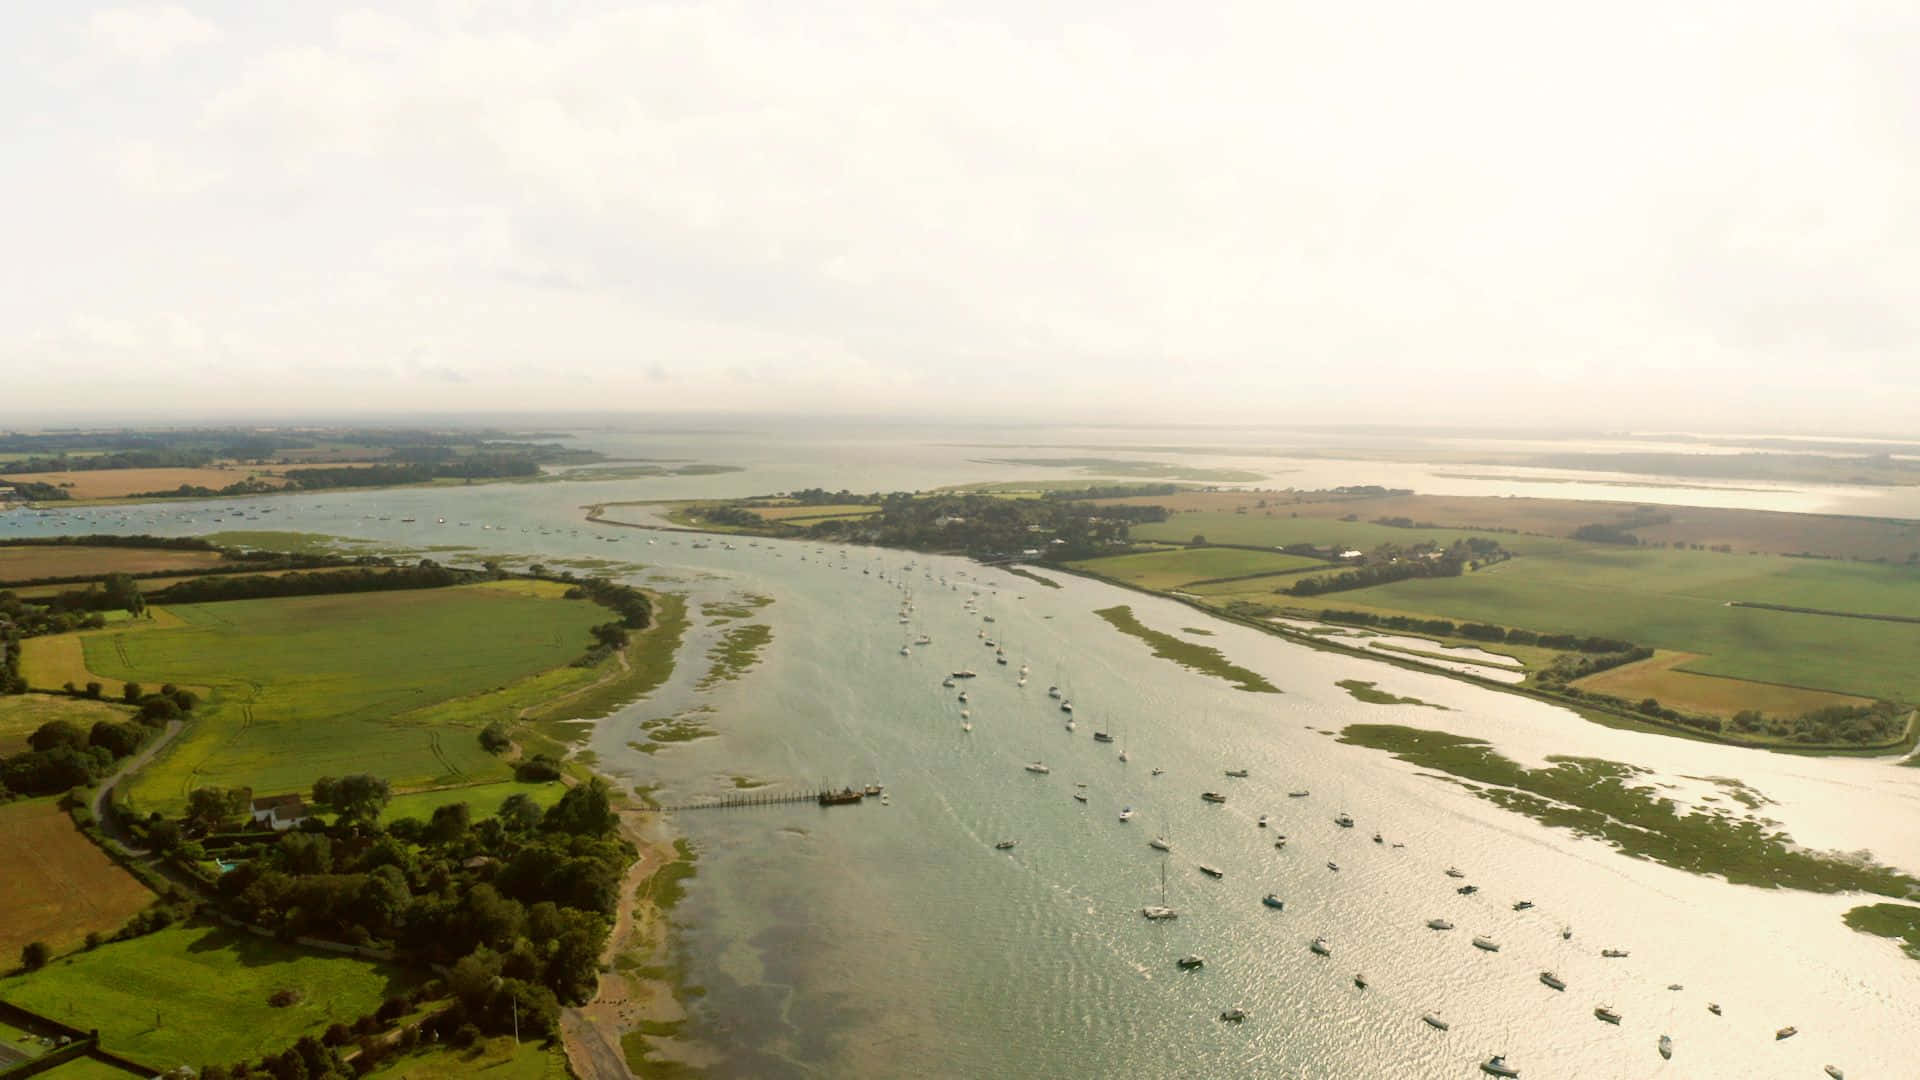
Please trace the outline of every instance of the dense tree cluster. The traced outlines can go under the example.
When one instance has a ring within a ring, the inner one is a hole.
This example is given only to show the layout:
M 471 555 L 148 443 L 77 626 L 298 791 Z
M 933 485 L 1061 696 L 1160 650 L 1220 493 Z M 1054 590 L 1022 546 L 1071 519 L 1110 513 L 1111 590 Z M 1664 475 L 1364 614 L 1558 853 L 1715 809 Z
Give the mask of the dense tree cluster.
M 157 728 L 195 703 L 191 694 L 169 686 L 158 693 L 140 696 L 141 712 L 124 721 L 100 720 L 87 729 L 66 720 L 54 720 L 42 725 L 29 736 L 28 749 L 0 759 L 0 802 L 14 794 L 36 796 L 56 794 L 91 783 L 113 771 L 116 762 L 136 752 Z M 99 684 L 93 683 L 81 694 L 100 698 Z
M 1875 745 L 1892 741 L 1901 732 L 1904 715 L 1899 706 L 1883 701 L 1861 706 L 1834 706 L 1813 711 L 1797 717 L 1763 716 L 1758 710 L 1744 710 L 1733 716 L 1732 725 L 1735 732 L 1766 735 L 1805 744 Z
M 423 559 L 414 566 L 394 566 L 381 559 L 359 567 L 268 575 L 210 575 L 196 577 L 151 593 L 149 600 L 161 603 L 195 603 L 260 598 L 437 588 L 484 580 L 485 574 L 443 566 L 430 559 Z
M 256 855 L 217 879 L 221 903 L 238 917 L 288 935 L 315 936 L 356 944 L 386 943 L 419 960 L 449 966 L 457 1027 L 468 1022 L 485 1032 L 507 1031 L 516 1001 L 522 1032 L 551 1033 L 560 1004 L 589 1000 L 596 985 L 599 956 L 618 904 L 622 878 L 635 853 L 617 834 L 617 819 L 606 783 L 597 779 L 571 788 L 545 812 L 523 793 L 510 797 L 493 817 L 474 820 L 464 802 L 438 807 L 427 822 L 405 817 L 378 828 L 370 800 L 355 806 L 342 788 L 384 786 L 384 781 L 346 776 L 323 792 L 342 815 L 331 827 L 314 822 L 271 839 Z
M 880 511 L 857 519 L 819 521 L 804 529 L 805 535 L 841 541 L 930 550 L 959 552 L 980 557 L 1010 556 L 1035 548 L 1046 559 L 1074 559 L 1109 552 L 1128 543 L 1130 524 L 1165 520 L 1167 513 L 1164 507 L 1123 505 L 1097 506 L 1084 502 L 1046 499 L 1010 499 L 978 494 L 934 494 L 893 493 L 880 498 Z

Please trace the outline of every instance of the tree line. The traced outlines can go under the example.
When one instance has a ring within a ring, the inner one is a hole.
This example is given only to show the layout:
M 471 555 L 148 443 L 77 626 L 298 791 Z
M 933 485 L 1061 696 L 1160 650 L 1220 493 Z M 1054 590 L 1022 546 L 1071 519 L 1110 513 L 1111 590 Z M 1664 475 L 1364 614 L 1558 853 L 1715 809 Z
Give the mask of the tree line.
M 58 794 L 91 783 L 111 773 L 119 761 L 137 752 L 157 729 L 196 706 L 195 695 L 170 684 L 149 695 L 135 682 L 123 687 L 122 700 L 138 710 L 125 721 L 100 720 L 87 729 L 66 720 L 53 720 L 42 725 L 29 736 L 27 749 L 0 759 L 0 803 L 16 795 L 39 796 Z M 68 683 L 68 692 L 74 696 L 103 699 L 100 683 L 89 683 L 82 689 Z

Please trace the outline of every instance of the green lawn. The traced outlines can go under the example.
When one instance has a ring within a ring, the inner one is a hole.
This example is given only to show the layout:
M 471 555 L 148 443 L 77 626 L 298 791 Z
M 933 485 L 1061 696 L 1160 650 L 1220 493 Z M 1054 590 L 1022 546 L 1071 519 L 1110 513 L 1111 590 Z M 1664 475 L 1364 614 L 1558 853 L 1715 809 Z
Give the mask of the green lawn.
M 1768 557 L 1583 546 L 1556 553 L 1524 557 L 1458 578 L 1412 580 L 1302 600 L 1314 607 L 1356 608 L 1433 615 L 1548 631 L 1613 636 L 1656 647 L 1705 654 L 1682 670 L 1907 701 L 1920 699 L 1920 625 L 1779 612 L 1727 606 L 1734 599 L 1894 614 L 1920 614 L 1920 572 L 1897 567 Z
M 27 749 L 27 738 L 41 726 L 53 720 L 65 720 L 87 731 L 98 721 L 121 722 L 133 716 L 133 708 L 111 702 L 36 693 L 0 696 L 0 757 Z M 117 694 L 119 687 L 114 685 L 109 692 Z
M 435 1080 L 476 1077 L 486 1080 L 566 1080 L 570 1076 L 562 1050 L 557 1045 L 546 1049 L 530 1042 L 515 1045 L 510 1035 L 484 1041 L 465 1051 L 443 1047 L 427 1049 L 396 1059 L 367 1074 L 368 1080 Z
M 465 802 L 474 820 L 494 816 L 505 799 L 523 792 L 544 808 L 557 802 L 566 789 L 559 781 L 544 783 L 524 783 L 509 781 L 464 787 L 438 789 L 395 796 L 383 810 L 382 821 L 391 821 L 407 816 L 426 822 L 438 807 Z
M 1250 511 L 1244 514 L 1222 511 L 1190 511 L 1173 514 L 1167 521 L 1131 526 L 1130 534 L 1135 540 L 1186 543 L 1197 534 L 1216 544 L 1239 544 L 1277 548 L 1298 543 L 1369 550 L 1387 542 L 1407 547 L 1426 540 L 1445 545 L 1455 540 L 1475 536 L 1496 539 L 1509 550 L 1519 553 L 1551 552 L 1588 546 L 1564 539 L 1481 530 L 1399 528 L 1362 521 L 1348 522 L 1330 518 L 1288 517 L 1283 507 L 1267 517 L 1265 511 Z
M 1315 559 L 1272 552 L 1249 551 L 1241 549 L 1204 547 L 1149 552 L 1085 560 L 1066 565 L 1149 589 L 1166 590 L 1199 580 L 1287 572 L 1323 564 Z M 1270 589 L 1274 582 L 1256 582 Z
M 372 961 L 295 948 L 229 928 L 188 927 L 171 929 L 58 960 L 39 972 L 0 980 L 0 998 L 81 1029 L 99 1028 L 105 1048 L 158 1067 L 231 1062 L 282 1050 L 303 1034 L 317 1033 L 333 1022 L 350 1022 L 411 985 L 408 973 Z M 273 1007 L 268 999 L 282 988 L 296 991 L 299 1000 L 285 1007 Z
M 144 1074 L 131 1073 L 91 1058 L 82 1057 L 56 1067 L 38 1075 L 39 1080 L 144 1080 Z
M 489 695 L 517 681 L 560 667 L 544 683 L 570 684 L 591 674 L 564 666 L 587 651 L 590 625 L 607 620 L 608 611 L 585 600 L 559 600 L 560 587 L 544 583 L 510 581 L 442 589 L 180 605 L 167 608 L 183 626 L 90 634 L 83 639 L 87 667 L 108 678 L 204 687 L 209 692 L 186 736 L 139 776 L 130 795 L 142 809 L 177 807 L 196 785 L 249 786 L 257 793 L 305 791 L 319 775 L 375 770 L 398 788 L 507 780 L 511 769 L 477 744 L 478 726 L 530 702 L 519 692 Z

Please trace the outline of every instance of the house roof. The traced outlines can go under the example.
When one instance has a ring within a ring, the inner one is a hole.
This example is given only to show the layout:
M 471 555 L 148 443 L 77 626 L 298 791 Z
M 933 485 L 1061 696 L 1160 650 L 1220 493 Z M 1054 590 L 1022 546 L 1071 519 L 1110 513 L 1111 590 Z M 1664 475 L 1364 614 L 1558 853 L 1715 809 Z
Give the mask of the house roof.
M 285 794 L 252 799 L 251 809 L 256 812 L 284 809 L 304 810 L 305 806 L 303 797 L 298 794 Z

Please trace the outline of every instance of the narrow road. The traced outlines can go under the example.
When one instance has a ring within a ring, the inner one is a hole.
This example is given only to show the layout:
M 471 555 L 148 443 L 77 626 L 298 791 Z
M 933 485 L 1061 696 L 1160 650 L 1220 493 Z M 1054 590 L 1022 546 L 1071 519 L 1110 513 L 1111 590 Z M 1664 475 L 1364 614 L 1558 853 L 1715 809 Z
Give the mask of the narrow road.
M 609 1043 L 601 1029 L 575 1008 L 567 1008 L 561 1014 L 561 1028 L 568 1062 L 583 1080 L 636 1080 L 620 1050 Z
M 132 847 L 130 835 L 123 828 L 116 815 L 111 813 L 110 795 L 114 787 L 124 778 L 146 765 L 156 753 L 167 745 L 183 730 L 184 721 L 175 720 L 169 722 L 160 735 L 152 740 L 137 753 L 123 763 L 120 769 L 97 785 L 90 806 L 94 818 L 106 839 L 128 856 L 137 858 L 149 855 L 149 851 Z

